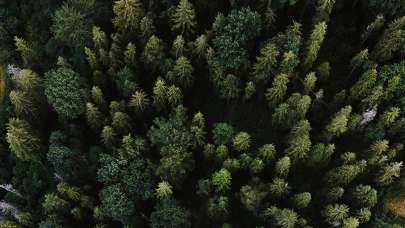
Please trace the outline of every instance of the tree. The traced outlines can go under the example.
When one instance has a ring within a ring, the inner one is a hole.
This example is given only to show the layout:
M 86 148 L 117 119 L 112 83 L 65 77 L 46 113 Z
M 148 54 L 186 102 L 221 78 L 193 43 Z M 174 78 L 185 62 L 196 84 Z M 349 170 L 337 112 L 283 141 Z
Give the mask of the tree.
M 306 114 L 309 110 L 309 106 L 311 103 L 311 98 L 306 95 L 302 96 L 301 94 L 297 93 L 293 93 L 287 100 L 286 102 L 280 104 L 274 111 L 272 116 L 272 120 L 274 125 L 280 128 L 288 129 L 294 126 L 296 123 L 305 118 Z
M 276 150 L 274 145 L 272 144 L 266 144 L 259 148 L 258 152 L 258 156 L 266 163 L 268 163 L 275 159 L 276 155 Z
M 377 70 L 374 68 L 366 71 L 362 74 L 360 78 L 350 89 L 350 96 L 351 100 L 358 100 L 363 98 L 370 92 L 376 81 L 377 77 Z
M 292 129 L 287 143 L 288 145 L 286 149 L 285 150 L 285 154 L 291 158 L 293 162 L 295 162 L 304 159 L 308 157 L 308 153 L 310 149 L 312 144 L 310 138 L 309 131 L 310 133 L 311 127 L 309 121 L 305 120 L 301 120 L 303 121 L 298 122 L 296 126 Z
M 66 178 L 69 180 L 75 178 L 76 176 L 79 172 L 80 168 L 79 164 L 80 164 L 79 160 L 75 157 L 79 155 L 78 154 L 77 151 L 70 149 L 70 148 L 63 145 L 53 144 L 50 145 L 47 155 L 47 159 L 52 166 L 56 173 L 57 174 L 62 177 Z
M 264 200 L 268 194 L 267 189 L 265 189 L 265 186 L 261 185 L 256 186 L 246 185 L 241 187 L 240 192 L 240 199 L 241 203 L 245 206 L 247 210 L 255 214 L 257 214 L 264 205 Z
M 282 198 L 286 196 L 290 193 L 291 189 L 291 188 L 288 184 L 288 182 L 283 179 L 279 178 L 274 178 L 269 187 L 269 190 L 270 194 L 276 198 Z
M 284 97 L 287 91 L 287 85 L 289 81 L 288 76 L 285 74 L 278 74 L 274 79 L 272 85 L 272 87 L 268 89 L 267 90 L 265 94 L 266 100 L 268 103 L 270 107 L 272 107 L 276 105 L 283 100 Z
M 357 220 L 358 219 L 353 217 L 349 217 L 343 220 L 343 226 L 341 227 L 348 228 L 357 228 L 359 225 L 359 221 Z
M 86 105 L 86 119 L 88 123 L 94 130 L 98 130 L 102 127 L 103 119 L 102 113 L 100 111 L 97 106 L 93 105 L 93 104 L 88 102 Z
M 134 108 L 136 112 L 140 113 L 141 112 L 145 110 L 148 105 L 149 107 L 150 101 L 150 100 L 145 92 L 138 90 L 139 91 L 135 91 L 132 95 L 128 105 Z
M 372 208 L 376 205 L 377 201 L 377 191 L 370 186 L 368 185 L 357 185 L 351 192 L 351 196 L 352 202 L 354 206 L 368 208 Z
M 265 82 L 270 79 L 273 74 L 275 73 L 275 69 L 277 62 L 277 58 L 280 54 L 276 47 L 274 43 L 269 42 L 269 43 L 264 46 L 260 51 L 260 55 L 256 58 L 256 62 L 254 66 L 253 67 L 253 74 L 256 80 L 259 81 L 263 81 Z
M 235 133 L 236 133 L 233 127 L 227 123 L 221 122 L 222 123 L 218 123 L 214 124 L 214 127 L 212 131 L 214 143 L 218 145 L 225 145 L 231 143 L 233 138 L 234 138 Z
M 163 41 L 154 35 L 152 35 L 147 42 L 143 51 L 142 56 L 142 61 L 143 59 L 145 65 L 148 66 L 152 69 L 160 69 L 161 65 L 165 57 L 164 50 L 164 45 Z
M 176 85 L 181 86 L 184 88 L 188 88 L 192 86 L 194 80 L 193 73 L 193 68 L 190 62 L 186 57 L 182 56 L 176 60 L 176 61 L 172 71 L 168 72 L 167 76 L 168 80 L 169 80 L 175 83 Z
M 101 140 L 105 145 L 109 146 L 113 144 L 116 139 L 116 134 L 114 130 L 111 126 L 104 126 L 104 127 L 101 133 Z
M 142 7 L 142 3 L 138 0 L 116 0 L 114 3 L 113 10 L 115 15 L 113 19 L 113 23 L 116 28 L 122 32 L 126 31 L 133 32 L 139 27 L 139 23 L 142 18 L 144 13 Z
M 245 132 L 240 132 L 234 137 L 233 141 L 233 145 L 236 150 L 240 152 L 245 152 L 248 150 L 249 150 L 251 143 L 251 138 L 249 134 Z
M 101 190 L 100 195 L 102 206 L 102 210 L 112 218 L 125 224 L 129 223 L 129 221 L 133 216 L 135 208 L 133 202 L 129 199 L 127 195 L 123 190 L 120 185 L 110 185 Z
M 347 130 L 347 126 L 349 119 L 350 113 L 351 115 L 352 107 L 350 106 L 346 106 L 343 108 L 338 112 L 337 112 L 326 127 L 326 132 L 332 136 L 338 136 L 346 132 Z
M 318 143 L 318 144 L 313 145 L 309 153 L 307 161 L 307 164 L 311 166 L 312 167 L 318 167 L 327 166 L 329 161 L 331 158 L 335 150 L 335 146 L 334 144 L 330 144 L 326 145 L 322 143 Z
M 227 217 L 229 213 L 229 198 L 225 196 L 220 196 L 218 197 L 210 198 L 208 202 L 208 214 L 211 218 L 220 220 L 223 219 L 227 218 Z
M 332 10 L 335 3 L 335 0 L 318 0 L 317 3 L 316 9 L 316 13 L 313 19 L 313 23 L 316 24 L 323 21 L 328 22 L 329 20 L 329 15 L 330 15 Z
M 150 226 L 153 228 L 163 228 L 167 227 L 178 228 L 186 228 L 191 227 L 191 214 L 189 210 L 179 205 L 177 201 L 173 199 L 168 199 L 161 201 L 155 206 L 155 210 L 152 213 L 150 217 Z
M 219 95 L 221 98 L 229 101 L 230 100 L 234 100 L 238 99 L 241 93 L 241 82 L 239 78 L 232 74 L 228 74 L 223 81 L 220 82 L 219 89 Z
M 375 47 L 372 54 L 377 60 L 382 61 L 386 61 L 391 59 L 395 53 L 401 50 L 404 44 L 404 40 L 405 36 L 404 34 L 405 22 L 405 15 L 392 21 L 385 30 L 383 34 L 380 38 Z
M 69 207 L 70 206 L 68 202 L 63 199 L 62 199 L 55 194 L 53 193 L 45 195 L 45 198 L 42 204 L 42 206 L 46 212 L 50 214 L 54 212 L 60 212 L 67 211 Z
M 145 15 L 147 16 L 144 16 L 140 22 L 140 23 L 139 27 L 142 44 L 145 44 L 149 39 L 155 32 L 156 30 L 152 17 L 149 15 Z
M 391 183 L 397 178 L 400 176 L 400 172 L 403 165 L 403 163 L 401 162 L 393 162 L 383 166 L 381 170 L 377 173 L 376 181 L 379 185 L 384 186 L 385 186 Z
M 32 46 L 32 45 L 22 38 L 15 36 L 14 38 L 16 50 L 21 53 L 20 54 L 24 64 L 24 66 L 31 66 L 32 64 L 37 62 L 38 58 L 35 51 Z
M 232 179 L 231 175 L 228 170 L 227 170 L 223 168 L 222 169 L 212 174 L 212 183 L 214 187 L 216 192 L 221 193 L 225 193 L 229 191 L 230 189 Z
M 213 61 L 213 65 L 222 66 L 235 70 L 246 60 L 247 54 L 243 47 L 244 47 L 247 41 L 257 36 L 261 29 L 261 22 L 260 15 L 249 8 L 243 8 L 239 10 L 232 10 L 228 16 L 224 17 L 218 25 L 218 34 L 213 41 L 215 51 L 215 55 Z
M 312 92 L 316 85 L 317 78 L 314 72 L 310 72 L 312 73 L 308 73 L 305 78 L 303 83 L 304 85 L 304 93 L 306 94 L 310 94 L 308 93 Z
M 316 24 L 306 44 L 306 48 L 304 52 L 304 56 L 303 67 L 305 70 L 309 70 L 312 66 L 316 59 L 321 46 L 325 37 L 326 31 L 327 26 L 325 22 L 318 22 L 320 23 Z
M 366 165 L 366 161 L 362 160 L 364 161 L 357 162 L 356 164 L 348 164 L 340 166 L 337 167 L 332 169 L 326 174 L 326 178 L 327 182 L 331 185 L 338 186 L 343 186 L 348 184 L 354 180 L 364 169 Z
M 330 204 L 326 206 L 322 212 L 323 216 L 324 217 L 326 222 L 332 225 L 335 224 L 341 224 L 345 218 L 346 219 L 348 217 L 349 209 L 346 205 L 342 204 Z
M 7 133 L 6 137 L 8 144 L 9 142 L 9 147 L 12 153 L 18 158 L 24 161 L 34 160 L 38 157 L 38 153 L 40 148 L 40 139 L 33 134 L 33 130 L 29 123 L 24 120 L 15 118 L 11 118 L 8 123 L 7 128 Z
M 162 200 L 165 199 L 169 198 L 173 193 L 172 186 L 166 181 L 161 181 L 156 189 L 156 194 L 158 198 Z
M 176 9 L 171 18 L 173 24 L 171 28 L 174 32 L 175 31 L 181 32 L 181 34 L 189 34 L 193 33 L 195 28 L 197 24 L 195 20 L 195 11 L 192 4 L 187 0 L 180 0 L 179 4 L 178 4 Z
M 288 156 L 284 156 L 286 157 L 281 158 L 276 162 L 275 167 L 275 173 L 276 173 L 278 177 L 285 178 L 288 176 L 290 169 L 291 165 L 291 161 L 289 157 Z
M 82 50 L 88 44 L 91 39 L 92 29 L 92 24 L 84 14 L 75 8 L 65 3 L 61 8 L 56 11 L 53 20 L 53 24 L 51 30 L 55 38 L 70 48 L 74 48 L 77 50 Z
M 294 211 L 288 208 L 280 209 L 274 206 L 273 206 L 265 210 L 265 216 L 271 217 L 272 219 L 272 224 L 273 224 L 278 227 L 287 228 L 291 228 L 295 227 L 298 222 L 299 217 L 297 213 Z
M 294 207 L 295 208 L 299 209 L 303 209 L 307 207 L 310 204 L 311 200 L 311 193 L 307 192 L 302 192 L 304 193 L 299 193 L 292 196 L 291 200 Z
M 75 118 L 84 113 L 86 108 L 85 101 L 82 90 L 80 82 L 80 75 L 72 70 L 64 67 L 57 68 L 59 69 L 48 71 L 45 75 L 46 78 L 45 83 L 45 94 L 49 102 L 53 107 L 58 114 L 62 117 L 71 119 Z

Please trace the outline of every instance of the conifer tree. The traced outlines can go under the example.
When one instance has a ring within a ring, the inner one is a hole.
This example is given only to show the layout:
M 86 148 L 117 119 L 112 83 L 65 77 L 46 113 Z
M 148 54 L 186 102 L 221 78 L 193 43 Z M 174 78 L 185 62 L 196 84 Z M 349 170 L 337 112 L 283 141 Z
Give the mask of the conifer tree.
M 288 138 L 287 147 L 285 150 L 285 154 L 291 158 L 293 162 L 307 158 L 309 150 L 310 150 L 312 144 L 310 138 L 309 131 L 310 133 L 311 127 L 309 121 L 305 120 L 301 120 L 303 121 L 298 122 L 294 128 L 292 129 L 290 134 Z
M 265 96 L 268 103 L 270 107 L 272 107 L 276 105 L 280 102 L 281 102 L 287 91 L 287 84 L 289 81 L 288 76 L 284 74 L 278 74 L 274 79 L 271 88 L 267 89 Z
M 114 3 L 113 10 L 115 15 L 113 19 L 113 22 L 116 28 L 121 31 L 127 31 L 132 32 L 139 27 L 139 23 L 142 18 L 144 13 L 143 14 L 142 3 L 138 0 L 116 0 Z
M 45 84 L 45 94 L 48 99 L 48 101 L 54 108 L 57 113 L 63 117 L 68 118 L 75 118 L 81 114 L 85 112 L 85 102 L 83 94 L 80 83 L 80 78 L 79 74 L 68 68 L 62 67 L 55 70 L 51 70 L 45 74 L 46 79 Z
M 271 78 L 272 74 L 274 74 L 278 55 L 280 54 L 276 46 L 272 43 L 268 43 L 267 45 L 263 47 L 260 51 L 260 55 L 257 57 L 255 65 L 253 67 L 254 72 L 253 73 L 254 76 L 257 81 L 263 81 L 265 82 Z
M 8 143 L 9 143 L 9 147 L 12 153 L 18 158 L 24 161 L 34 160 L 38 158 L 39 154 L 38 154 L 40 147 L 40 139 L 36 136 L 33 133 L 32 127 L 25 120 L 14 118 L 9 120 L 7 128 L 7 134 L 6 138 Z
M 193 68 L 190 62 L 186 57 L 182 56 L 181 55 L 176 61 L 172 71 L 168 72 L 167 78 L 171 81 L 175 83 L 175 84 L 183 87 L 184 88 L 188 88 L 192 86 L 194 79 L 192 73 L 193 75 Z
M 346 106 L 343 108 L 338 112 L 337 112 L 326 127 L 326 132 L 332 136 L 338 136 L 346 132 L 347 130 L 347 126 L 349 119 L 350 113 L 351 115 L 352 107 L 350 106 Z
M 173 24 L 171 29 L 174 31 L 180 32 L 182 34 L 188 34 L 193 33 L 195 28 L 197 24 L 195 18 L 195 12 L 192 4 L 187 0 L 180 0 L 180 1 L 174 13 L 173 14 L 171 19 Z
M 306 47 L 304 52 L 304 56 L 303 65 L 304 70 L 309 70 L 312 66 L 316 59 L 317 59 L 318 53 L 325 37 L 326 31 L 327 26 L 325 22 L 318 22 L 320 23 L 316 24 L 306 44 Z

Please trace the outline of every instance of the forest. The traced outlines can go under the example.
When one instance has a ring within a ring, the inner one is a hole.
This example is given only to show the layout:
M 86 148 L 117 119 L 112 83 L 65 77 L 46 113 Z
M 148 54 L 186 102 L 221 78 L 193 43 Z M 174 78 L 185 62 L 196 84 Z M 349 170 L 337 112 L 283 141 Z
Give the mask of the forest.
M 0 228 L 86 228 L 212 228 L 358 228 L 405 228 L 405 177 L 403 170 L 405 153 L 405 0 L 66 0 L 0 0 Z

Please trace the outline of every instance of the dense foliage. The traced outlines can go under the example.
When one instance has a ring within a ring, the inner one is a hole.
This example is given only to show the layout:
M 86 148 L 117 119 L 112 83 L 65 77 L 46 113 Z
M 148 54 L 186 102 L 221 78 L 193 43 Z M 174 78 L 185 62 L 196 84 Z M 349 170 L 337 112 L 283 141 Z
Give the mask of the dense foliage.
M 218 1 L 194 0 L 1 0 L 0 8 L 0 227 L 98 227 L 143 227 L 166 228 L 209 227 L 280 227 L 284 228 L 337 227 L 347 228 L 366 227 L 404 227 L 405 223 L 385 208 L 387 197 L 405 194 L 405 179 L 402 175 L 405 138 L 405 5 L 403 0 L 316 0 L 310 1 L 288 0 L 240 0 Z

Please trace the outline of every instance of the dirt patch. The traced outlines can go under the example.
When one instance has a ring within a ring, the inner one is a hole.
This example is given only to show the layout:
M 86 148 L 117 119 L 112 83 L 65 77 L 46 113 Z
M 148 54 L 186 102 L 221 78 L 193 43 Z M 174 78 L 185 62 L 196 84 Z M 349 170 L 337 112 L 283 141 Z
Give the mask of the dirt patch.
M 401 197 L 394 197 L 388 200 L 386 204 L 386 207 L 390 210 L 399 215 L 405 218 L 405 196 Z

